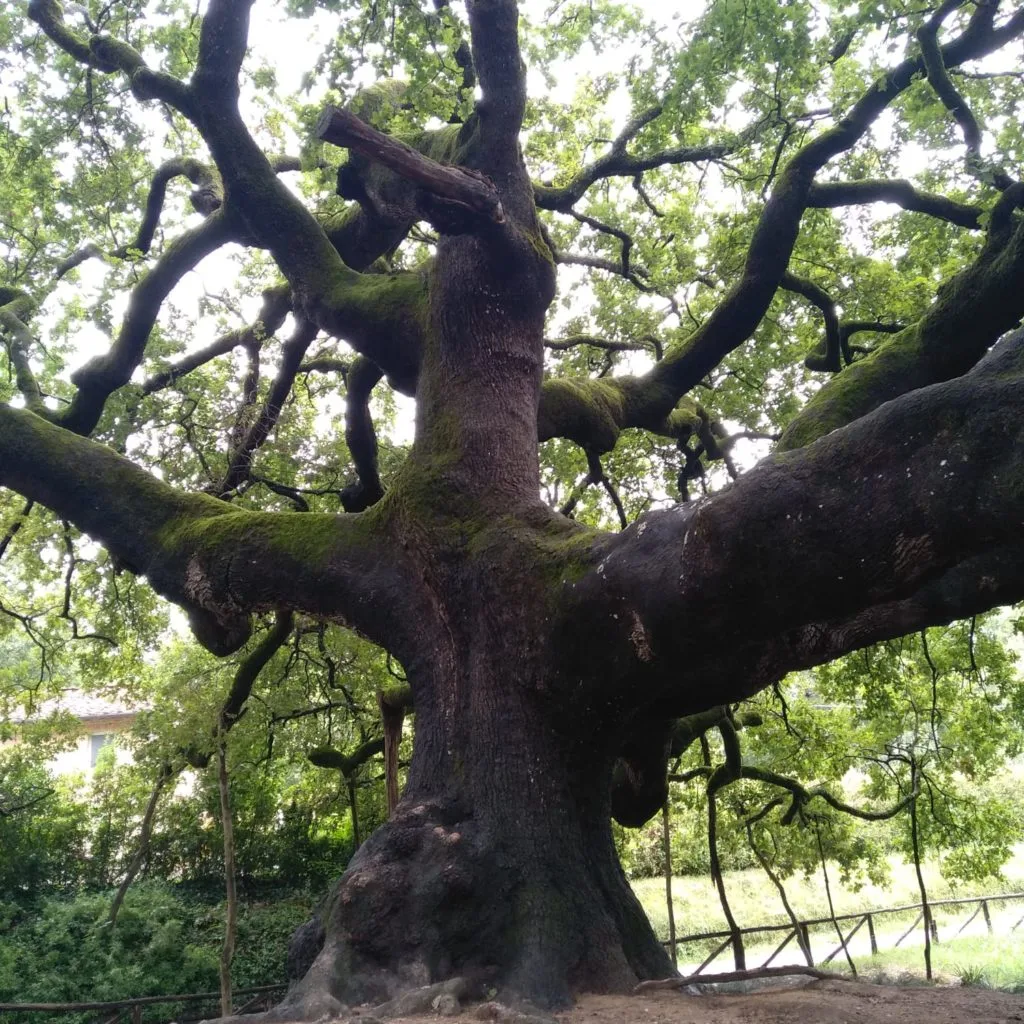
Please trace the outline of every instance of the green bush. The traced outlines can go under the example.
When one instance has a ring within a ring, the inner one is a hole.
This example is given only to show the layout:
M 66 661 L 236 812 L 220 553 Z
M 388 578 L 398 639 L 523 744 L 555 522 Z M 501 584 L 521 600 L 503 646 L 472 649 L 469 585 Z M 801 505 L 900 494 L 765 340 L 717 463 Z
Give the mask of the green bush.
M 32 748 L 18 745 L 0 752 L 0 792 L 8 803 L 15 806 L 26 804 L 25 808 L 9 815 L 0 816 L 0 900 L 29 906 L 43 892 L 70 892 L 81 884 L 87 853 L 90 827 L 89 808 L 66 782 L 56 779 L 33 756 Z
M 87 894 L 72 899 L 46 898 L 33 914 L 12 903 L 0 904 L 0 927 L 6 939 L 0 946 L 0 1002 L 61 1002 L 114 1000 L 148 995 L 183 994 L 216 990 L 224 913 L 223 905 L 201 902 L 178 887 L 158 882 L 144 882 L 130 889 L 114 928 L 107 923 L 112 896 L 110 892 Z M 242 904 L 239 915 L 237 953 L 231 974 L 238 989 L 283 981 L 286 949 L 291 931 L 307 917 L 313 898 L 302 894 L 292 894 L 272 903 Z M 149 1020 L 166 1019 L 174 1008 L 166 1004 L 154 1008 L 146 1015 Z M 11 1015 L 9 1024 L 41 1024 L 38 1015 Z M 88 1014 L 66 1016 L 68 1022 L 92 1020 Z

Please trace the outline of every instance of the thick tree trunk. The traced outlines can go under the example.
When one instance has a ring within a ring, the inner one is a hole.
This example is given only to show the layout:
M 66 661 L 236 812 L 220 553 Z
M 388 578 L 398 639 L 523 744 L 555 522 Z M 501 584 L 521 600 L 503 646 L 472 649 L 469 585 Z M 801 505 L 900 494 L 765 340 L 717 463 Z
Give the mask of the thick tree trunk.
M 427 680 L 411 675 L 416 696 L 416 735 L 407 788 L 391 820 L 366 841 L 329 898 L 322 915 L 322 948 L 285 1005 L 311 1018 L 347 1003 L 388 999 L 398 991 L 455 976 L 469 976 L 505 994 L 548 1006 L 567 1005 L 574 991 L 627 991 L 640 980 L 672 974 L 671 960 L 656 938 L 618 863 L 609 828 L 611 755 L 581 715 L 575 722 L 557 714 L 533 676 L 528 632 L 509 629 L 499 650 L 474 652 L 471 644 L 449 673 L 440 668 Z

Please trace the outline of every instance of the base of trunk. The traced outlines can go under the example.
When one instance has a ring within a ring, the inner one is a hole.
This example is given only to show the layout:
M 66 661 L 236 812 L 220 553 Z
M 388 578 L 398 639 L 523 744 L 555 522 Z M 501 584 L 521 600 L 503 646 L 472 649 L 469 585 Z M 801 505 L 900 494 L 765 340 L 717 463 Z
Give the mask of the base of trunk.
M 553 1009 L 570 1005 L 576 991 L 619 992 L 631 990 L 639 980 L 672 974 L 669 956 L 656 939 L 619 866 L 606 822 L 590 834 L 552 822 L 551 835 L 495 833 L 481 818 L 448 806 L 405 800 L 390 821 L 365 843 L 325 904 L 319 919 L 304 926 L 294 936 L 288 964 L 291 977 L 300 977 L 282 1004 L 264 1020 L 313 1020 L 357 1004 L 387 1002 L 402 993 L 454 977 L 466 978 L 474 996 Z

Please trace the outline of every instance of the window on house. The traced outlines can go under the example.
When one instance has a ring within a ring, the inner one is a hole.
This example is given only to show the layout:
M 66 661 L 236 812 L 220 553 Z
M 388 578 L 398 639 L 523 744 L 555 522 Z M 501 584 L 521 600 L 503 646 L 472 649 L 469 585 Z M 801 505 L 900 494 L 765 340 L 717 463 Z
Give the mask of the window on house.
M 90 737 L 90 766 L 95 767 L 101 750 L 111 742 L 113 738 L 111 734 L 92 734 Z

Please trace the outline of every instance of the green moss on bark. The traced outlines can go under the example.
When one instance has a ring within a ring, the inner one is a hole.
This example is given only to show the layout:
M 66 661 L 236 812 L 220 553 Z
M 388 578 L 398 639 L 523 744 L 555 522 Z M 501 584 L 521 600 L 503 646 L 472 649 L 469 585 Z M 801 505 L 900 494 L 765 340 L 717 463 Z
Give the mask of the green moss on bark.
M 783 451 L 803 447 L 820 437 L 865 415 L 888 398 L 898 396 L 924 356 L 920 324 L 915 324 L 893 337 L 865 359 L 854 364 L 832 380 L 815 395 L 782 435 L 777 449 Z
M 365 274 L 336 280 L 326 297 L 326 304 L 339 321 L 339 333 L 345 336 L 374 333 L 383 330 L 402 332 L 401 344 L 408 345 L 422 339 L 427 330 L 429 319 L 429 293 L 426 274 L 422 272 L 404 272 L 389 275 Z
M 557 436 L 569 438 L 598 453 L 609 451 L 615 446 L 625 417 L 625 397 L 620 386 L 614 382 L 598 380 L 549 379 L 543 382 L 538 419 L 538 433 L 541 441 Z

